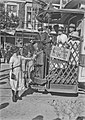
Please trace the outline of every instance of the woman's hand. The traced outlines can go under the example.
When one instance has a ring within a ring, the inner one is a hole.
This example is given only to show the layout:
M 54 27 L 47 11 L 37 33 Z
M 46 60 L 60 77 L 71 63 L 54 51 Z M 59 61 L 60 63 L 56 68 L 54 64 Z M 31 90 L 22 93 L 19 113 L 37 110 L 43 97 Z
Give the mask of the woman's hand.
M 32 60 L 33 59 L 37 58 L 36 57 L 36 54 L 33 54 Z

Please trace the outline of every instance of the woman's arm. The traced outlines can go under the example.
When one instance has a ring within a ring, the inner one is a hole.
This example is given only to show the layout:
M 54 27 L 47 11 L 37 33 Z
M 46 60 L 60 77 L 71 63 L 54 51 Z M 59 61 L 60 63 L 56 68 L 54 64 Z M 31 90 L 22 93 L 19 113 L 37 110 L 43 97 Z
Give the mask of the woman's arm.
M 14 59 L 15 58 L 11 57 L 9 62 L 10 68 L 10 72 L 12 70 L 13 72 L 13 67 Z
M 21 56 L 21 59 L 28 60 L 34 60 L 30 57 L 31 58 L 28 57 Z

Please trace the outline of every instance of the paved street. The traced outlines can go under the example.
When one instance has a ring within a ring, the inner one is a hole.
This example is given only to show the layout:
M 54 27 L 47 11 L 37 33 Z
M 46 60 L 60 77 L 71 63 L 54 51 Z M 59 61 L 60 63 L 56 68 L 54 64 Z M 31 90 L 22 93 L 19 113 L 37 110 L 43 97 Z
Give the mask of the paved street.
M 48 98 L 49 96 L 50 99 L 50 95 L 48 95 L 48 97 L 47 97 L 45 96 L 47 95 L 43 95 L 38 93 L 37 94 L 33 92 L 35 91 L 31 90 L 28 90 L 30 89 L 22 91 L 21 95 L 24 91 L 23 98 L 23 100 L 21 101 L 16 102 L 18 103 L 13 103 L 11 100 L 11 91 L 9 83 L 9 80 L 7 79 L 3 79 L 5 80 L 1 80 L 0 83 L 0 118 L 1 118 L 0 120 L 31 120 L 37 116 L 41 117 L 39 118 L 45 117 L 43 116 L 44 114 L 46 118 L 43 118 L 47 120 L 48 118 L 48 120 L 50 119 L 49 115 L 51 114 L 51 119 L 56 117 L 56 114 L 52 112 L 54 111 L 53 108 L 54 107 L 52 107 L 48 104 L 49 100 L 48 102 Z M 2 65 L 2 69 L 5 68 L 5 69 L 8 68 L 8 64 L 3 65 L 5 64 Z M 46 99 L 47 100 L 42 103 L 44 104 L 41 104 L 44 99 L 44 96 L 46 97 Z M 7 73 L 6 71 L 5 74 Z M 25 91 L 27 92 L 24 92 Z M 43 108 L 45 109 L 42 109 Z
M 6 77 L 6 79 L 0 80 L 0 120 L 55 120 L 58 116 L 57 112 L 58 113 L 56 105 L 59 104 L 58 107 L 62 102 L 66 104 L 67 102 L 67 104 L 71 103 L 69 102 L 68 101 L 77 102 L 75 103 L 80 104 L 82 108 L 82 104 L 83 106 L 83 112 L 78 113 L 83 116 L 85 116 L 85 110 L 84 112 L 85 104 L 85 96 L 84 94 L 80 95 L 78 96 L 80 97 L 69 97 L 54 95 L 49 94 L 51 93 L 45 94 L 47 93 L 43 94 L 42 92 L 37 92 L 32 89 L 26 89 L 19 94 L 22 94 L 22 100 L 17 102 L 18 103 L 13 103 L 11 99 L 11 91 L 9 83 L 9 81 Z M 2 69 L 4 69 L 8 68 L 9 65 L 7 64 L 2 64 Z M 69 120 L 68 114 L 63 120 L 65 119 Z M 5 72 L 4 75 L 5 77 L 5 74 L 8 74 L 8 72 Z M 4 73 L 0 73 L 1 76 Z M 77 115 L 77 112 L 75 112 L 75 115 Z M 61 113 L 60 116 L 61 117 L 62 117 Z M 61 108 L 62 110 L 62 105 Z M 78 99 L 80 100 L 78 101 Z

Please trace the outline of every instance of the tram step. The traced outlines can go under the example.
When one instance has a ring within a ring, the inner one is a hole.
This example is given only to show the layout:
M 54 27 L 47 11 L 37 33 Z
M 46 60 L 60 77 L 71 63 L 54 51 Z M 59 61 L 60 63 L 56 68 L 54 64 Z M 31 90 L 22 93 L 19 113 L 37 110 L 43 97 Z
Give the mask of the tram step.
M 58 84 L 50 84 L 50 89 L 47 90 L 50 91 L 56 92 L 69 93 L 77 93 L 78 92 L 78 88 L 77 85 L 72 85 Z

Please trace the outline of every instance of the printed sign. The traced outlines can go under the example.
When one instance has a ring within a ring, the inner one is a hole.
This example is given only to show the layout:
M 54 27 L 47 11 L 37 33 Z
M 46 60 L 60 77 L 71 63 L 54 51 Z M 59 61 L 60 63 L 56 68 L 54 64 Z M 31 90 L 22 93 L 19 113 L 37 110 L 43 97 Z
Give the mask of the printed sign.
M 52 47 L 52 48 L 50 57 L 58 59 L 65 61 L 68 61 L 70 56 L 70 50 L 66 48 L 55 46 Z

